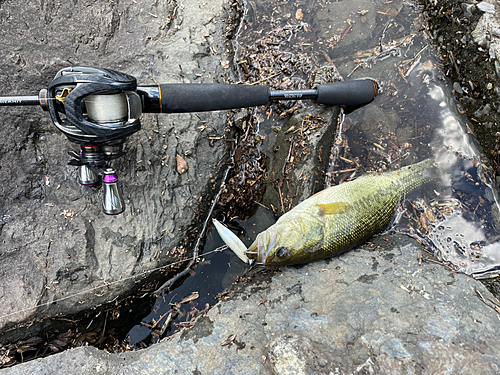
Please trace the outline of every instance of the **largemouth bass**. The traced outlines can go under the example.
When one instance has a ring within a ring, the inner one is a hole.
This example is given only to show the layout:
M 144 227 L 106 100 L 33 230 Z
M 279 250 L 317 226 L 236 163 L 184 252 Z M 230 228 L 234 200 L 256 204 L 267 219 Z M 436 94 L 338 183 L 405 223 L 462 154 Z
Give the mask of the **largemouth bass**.
M 245 253 L 248 258 L 255 259 L 257 264 L 269 266 L 279 266 L 305 263 L 338 255 L 347 251 L 360 244 L 388 227 L 392 219 L 396 205 L 401 198 L 416 188 L 435 179 L 437 175 L 437 168 L 431 158 L 422 162 L 378 175 L 364 175 L 352 181 L 328 188 L 303 201 L 294 208 L 280 217 L 276 223 L 260 234 Z

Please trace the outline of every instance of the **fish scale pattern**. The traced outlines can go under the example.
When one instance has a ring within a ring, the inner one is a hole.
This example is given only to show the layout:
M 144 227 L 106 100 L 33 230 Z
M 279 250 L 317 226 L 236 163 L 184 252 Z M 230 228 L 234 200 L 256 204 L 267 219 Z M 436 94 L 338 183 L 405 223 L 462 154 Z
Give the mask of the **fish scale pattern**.
M 252 246 L 260 244 L 258 263 L 269 265 L 287 265 L 304 263 L 341 254 L 387 228 L 391 222 L 397 202 L 413 190 L 435 179 L 437 169 L 433 159 L 427 159 L 422 162 L 378 175 L 366 175 L 352 181 L 326 189 L 302 202 L 283 216 L 265 232 L 261 233 Z M 272 242 L 272 248 L 267 248 L 264 239 L 273 237 L 279 239 Z M 277 252 L 279 248 L 287 251 Z
M 400 183 L 399 176 L 380 175 L 382 176 L 364 176 L 345 185 L 342 189 L 329 188 L 333 190 L 330 199 L 337 200 L 345 200 L 348 205 L 346 212 L 338 214 L 328 215 L 325 218 L 324 243 L 323 254 L 316 254 L 322 257 L 337 255 L 365 241 L 373 235 L 387 228 L 392 218 L 396 204 L 404 192 L 404 185 Z

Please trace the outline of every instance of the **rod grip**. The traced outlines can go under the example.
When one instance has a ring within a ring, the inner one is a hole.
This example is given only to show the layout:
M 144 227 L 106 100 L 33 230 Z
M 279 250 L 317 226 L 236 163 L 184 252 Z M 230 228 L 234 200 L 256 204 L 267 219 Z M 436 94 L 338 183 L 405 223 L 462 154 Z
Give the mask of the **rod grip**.
M 316 88 L 318 93 L 316 102 L 320 104 L 329 105 L 356 106 L 368 103 L 376 97 L 378 93 L 378 86 L 375 81 L 368 79 L 358 80 L 344 81 L 322 85 L 318 85 Z
M 221 110 L 258 106 L 267 104 L 269 101 L 269 91 L 267 87 L 260 85 L 214 84 L 163 84 L 159 85 L 161 109 L 161 113 L 172 113 L 195 112 Z

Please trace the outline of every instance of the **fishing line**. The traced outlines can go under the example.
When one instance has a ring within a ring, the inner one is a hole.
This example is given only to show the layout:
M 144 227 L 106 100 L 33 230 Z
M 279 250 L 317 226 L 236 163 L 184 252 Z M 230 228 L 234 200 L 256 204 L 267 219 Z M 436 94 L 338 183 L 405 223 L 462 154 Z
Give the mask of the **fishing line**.
M 199 235 L 194 249 L 194 255 L 187 267 L 181 272 L 166 282 L 159 288 L 152 293 L 158 297 L 163 291 L 171 286 L 174 282 L 188 274 L 195 261 L 198 256 L 198 251 L 201 241 L 205 236 L 206 231 L 209 221 L 212 216 L 214 210 L 224 190 L 226 181 L 232 166 L 228 166 L 225 171 L 224 175 L 222 179 L 220 188 L 218 192 L 214 198 L 206 219 L 204 222 L 202 230 Z M 234 162 L 233 155 L 231 153 L 231 160 L 233 164 Z M 145 296 L 143 295 L 141 298 Z
M 164 269 L 171 266 L 193 260 L 197 258 L 198 254 L 194 255 L 196 256 L 182 260 L 177 261 L 166 265 L 142 272 L 138 274 L 134 275 L 118 280 L 108 282 L 103 285 L 98 286 L 81 291 L 74 294 L 41 304 L 36 306 L 23 309 L 4 315 L 0 316 L 0 320 L 6 318 L 25 312 L 31 311 L 41 307 L 47 307 L 53 304 L 81 295 L 107 287 L 118 284 L 122 282 L 140 277 L 150 273 Z M 221 252 L 229 248 L 225 245 L 223 245 L 213 250 L 203 254 L 203 255 L 207 255 L 218 252 Z
M 162 286 L 152 293 L 146 293 L 139 298 L 142 298 L 147 295 L 152 294 L 157 296 L 181 277 L 187 274 L 199 255 L 198 251 L 201 239 L 204 238 L 209 220 L 211 217 L 215 207 L 224 189 L 227 177 L 231 168 L 229 166 L 226 170 L 222 179 L 221 187 L 218 192 L 213 201 L 206 220 L 205 221 L 201 232 L 197 240 L 195 247 L 194 254 L 192 257 L 149 270 L 118 280 L 106 283 L 102 285 L 84 290 L 71 295 L 38 305 L 36 306 L 23 309 L 4 315 L 0 316 L 0 320 L 12 316 L 25 312 L 31 311 L 41 307 L 47 307 L 53 304 L 91 292 L 129 280 L 149 274 L 166 268 L 174 265 L 190 261 L 187 267 L 180 273 L 162 285 Z M 223 245 L 202 255 L 207 255 L 228 249 L 228 245 Z
M 84 290 L 71 295 L 38 305 L 20 310 L 0 316 L 0 320 L 25 312 L 31 311 L 41 307 L 47 307 L 53 304 L 78 296 L 107 287 L 157 271 L 164 269 L 171 266 L 189 261 L 190 262 L 184 270 L 166 282 L 159 288 L 153 292 L 146 293 L 139 298 L 143 298 L 147 295 L 152 294 L 158 297 L 160 293 L 161 293 L 182 277 L 187 275 L 199 256 L 199 248 L 201 241 L 205 236 L 209 221 L 220 198 L 224 190 L 227 178 L 232 167 L 230 164 L 226 169 L 222 178 L 220 189 L 214 198 L 208 213 L 207 218 L 204 222 L 201 233 L 199 234 L 192 257 L 149 270 L 118 280 L 113 281 L 100 286 L 95 287 Z M 227 250 L 227 245 L 223 245 L 209 252 L 202 254 L 206 255 Z M 231 154 L 231 164 L 234 164 L 233 154 Z

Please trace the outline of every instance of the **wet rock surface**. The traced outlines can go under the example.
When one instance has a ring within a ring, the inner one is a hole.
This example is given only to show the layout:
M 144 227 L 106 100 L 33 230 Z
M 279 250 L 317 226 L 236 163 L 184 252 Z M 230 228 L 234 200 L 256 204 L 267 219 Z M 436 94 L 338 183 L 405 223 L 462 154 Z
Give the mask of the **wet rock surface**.
M 421 0 L 424 7 L 424 15 L 430 27 L 431 34 L 438 45 L 445 69 L 445 74 L 452 80 L 455 93 L 472 124 L 477 137 L 491 162 L 496 176 L 500 173 L 499 160 L 500 118 L 498 105 L 500 92 L 499 80 L 500 76 L 500 2 L 496 0 L 459 2 L 444 0 L 433 1 Z
M 291 117 L 284 123 L 276 138 L 274 157 L 269 168 L 271 179 L 275 182 L 267 187 L 263 199 L 263 204 L 269 207 L 276 205 L 274 212 L 279 216 L 294 207 L 303 200 L 322 190 L 325 184 L 326 173 L 335 137 L 337 122 L 338 108 L 333 109 L 307 106 Z
M 26 120 L 34 123 L 20 150 L 12 149 L 6 141 L 2 162 L 5 178 L 9 173 L 19 178 L 15 182 L 16 189 L 32 189 L 26 182 L 33 180 L 38 199 L 27 193 L 11 193 L 5 180 L 2 223 L 3 259 L 3 288 L 1 298 L 7 308 L 2 316 L 2 340 L 1 365 L 12 365 L 13 348 L 23 357 L 24 352 L 35 352 L 43 356 L 84 342 L 102 346 L 103 339 L 94 332 L 84 332 L 72 325 L 52 328 L 48 339 L 41 339 L 43 329 L 52 325 L 51 317 L 64 315 L 61 319 L 73 323 L 82 317 L 72 314 L 87 310 L 89 326 L 100 313 L 89 310 L 129 292 L 142 277 L 116 281 L 189 256 L 185 238 L 196 236 L 204 204 L 229 153 L 230 140 L 225 142 L 225 117 L 223 113 L 204 114 L 144 116 L 142 130 L 130 138 L 126 145 L 128 154 L 112 164 L 117 168 L 127 199 L 127 212 L 117 217 L 107 217 L 101 214 L 99 189 L 82 187 L 77 183 L 75 167 L 67 167 L 67 151 L 73 147 L 52 125 L 49 118 L 33 107 L 33 117 L 26 118 L 26 111 L 11 108 L 2 110 L 6 121 L 12 119 L 17 129 L 22 129 Z M 24 5 L 29 12 L 40 11 L 45 17 L 30 20 L 30 26 L 21 32 L 25 39 L 34 33 L 37 25 L 46 25 L 48 38 L 44 51 L 71 56 L 66 60 L 44 61 L 43 68 L 26 58 L 27 46 L 11 44 L 14 28 L 6 28 L 1 39 L 6 48 L 17 51 L 14 77 L 26 75 L 23 85 L 5 87 L 5 94 L 23 94 L 46 86 L 57 70 L 71 64 L 105 66 L 134 75 L 140 83 L 232 81 L 229 66 L 231 48 L 223 48 L 233 25 L 222 22 L 228 14 L 223 2 L 212 1 L 209 12 L 205 6 L 202 16 L 194 15 L 203 6 L 197 3 L 180 4 L 170 1 L 149 5 L 144 3 L 103 5 L 101 10 L 78 3 L 75 9 L 63 8 L 56 4 L 38 9 L 36 5 Z M 286 185 L 280 182 L 287 207 L 321 189 L 335 131 L 338 108 L 319 107 L 308 102 L 297 115 L 291 118 L 280 132 L 282 150 L 274 156 L 286 164 L 273 169 L 288 174 Z M 69 26 L 76 36 L 60 41 L 56 35 L 64 20 L 51 14 L 55 11 L 77 15 L 84 21 L 97 17 L 91 31 L 81 31 L 74 25 Z M 5 24 L 16 24 L 22 18 L 12 10 L 16 2 L 6 2 L 2 8 Z M 21 170 L 14 170 L 13 163 L 31 157 L 38 162 L 36 171 L 27 166 Z M 113 321 L 124 315 L 124 309 L 113 309 L 105 312 Z M 181 157 L 190 169 L 181 175 L 177 163 Z M 106 333 L 113 340 L 113 329 L 109 320 Z M 11 127 L 5 127 L 6 139 L 15 133 Z M 332 80 L 317 76 L 318 83 L 326 83 Z M 34 45 L 33 54 L 41 53 L 40 46 Z M 134 306 L 134 313 L 147 315 L 139 308 Z M 36 79 L 26 73 L 39 70 Z M 307 57 L 300 53 L 296 66 Z M 236 167 L 248 167 L 240 159 Z M 108 19 L 111 13 L 115 19 L 111 26 Z M 296 84 L 277 88 L 299 88 Z M 242 197 L 253 206 L 255 202 L 247 197 Z M 296 127 L 300 135 L 289 134 Z M 247 184 L 255 183 L 246 174 Z M 248 140 L 251 146 L 254 141 L 252 133 Z M 36 311 L 29 307 L 42 304 Z M 112 350 L 122 350 L 116 343 Z M 7 59 L 6 66 L 14 63 Z M 272 37 L 282 38 L 278 33 Z
M 500 76 L 500 38 L 498 33 L 500 22 L 500 2 L 493 0 L 481 2 L 474 1 L 458 3 L 452 1 L 440 0 L 433 2 L 423 0 L 425 18 L 429 24 L 431 34 L 439 47 L 445 69 L 445 73 L 453 82 L 454 91 L 472 125 L 474 132 L 493 168 L 492 173 L 499 184 L 500 160 L 500 119 L 498 103 L 500 92 L 499 80 Z M 497 279 L 486 279 L 482 281 L 498 298 L 500 289 Z
M 135 279 L 91 292 L 34 310 L 27 309 L 154 268 L 190 255 L 179 243 L 188 235 L 196 234 L 200 221 L 197 217 L 207 208 L 200 206 L 200 197 L 211 192 L 217 177 L 218 165 L 227 153 L 225 140 L 212 142 L 207 137 L 224 135 L 225 116 L 223 112 L 192 114 L 144 116 L 141 131 L 130 137 L 125 146 L 128 154 L 113 163 L 122 184 L 127 207 L 123 215 L 107 217 L 101 211 L 101 193 L 98 189 L 79 186 L 76 176 L 76 168 L 68 165 L 67 150 L 76 149 L 52 124 L 49 116 L 37 107 L 1 108 L 0 122 L 0 295 L 2 340 L 15 340 L 23 331 L 7 331 L 19 322 L 28 322 L 62 313 L 74 313 L 114 299 L 134 287 Z M 211 1 L 209 12 L 197 1 L 117 2 L 74 1 L 69 3 L 52 1 L 26 2 L 13 0 L 0 2 L 0 41 L 2 72 L 1 95 L 34 94 L 46 87 L 60 68 L 73 65 L 98 66 L 122 71 L 135 76 L 140 84 L 223 81 L 226 74 L 219 62 L 227 58 L 224 46 L 226 27 L 222 21 L 227 15 L 222 1 Z M 181 175 L 177 167 L 178 155 L 186 162 L 189 169 Z
M 82 374 L 100 374 L 153 373 L 166 374 L 191 372 L 205 374 L 239 373 L 316 374 L 448 373 L 461 374 L 496 374 L 500 368 L 498 336 L 500 332 L 500 321 L 497 313 L 478 299 L 476 289 L 485 299 L 493 298 L 482 284 L 462 274 L 455 274 L 441 265 L 430 262 L 419 263 L 420 247 L 395 234 L 378 238 L 356 250 L 332 259 L 302 266 L 285 268 L 268 282 L 257 285 L 237 285 L 235 298 L 216 305 L 190 330 L 145 350 L 111 355 L 89 347 L 73 349 L 43 360 L 37 360 L 5 370 L 4 374 L 25 374 L 72 373 L 78 365 Z

